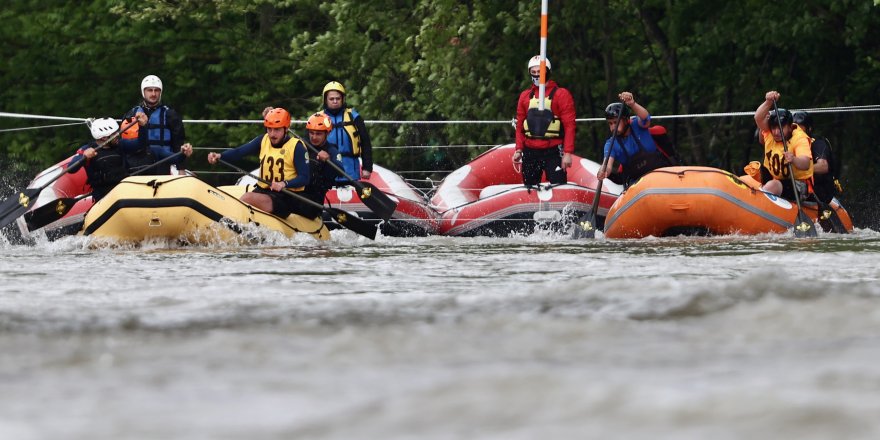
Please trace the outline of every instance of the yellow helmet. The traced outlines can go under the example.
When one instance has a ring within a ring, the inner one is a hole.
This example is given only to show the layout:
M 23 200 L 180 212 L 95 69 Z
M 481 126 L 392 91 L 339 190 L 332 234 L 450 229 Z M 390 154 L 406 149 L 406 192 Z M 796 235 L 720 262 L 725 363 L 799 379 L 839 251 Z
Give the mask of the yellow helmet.
M 336 81 L 331 81 L 326 84 L 323 89 L 322 96 L 326 96 L 327 92 L 332 91 L 337 91 L 344 95 L 346 94 L 344 86 L 340 83 Z

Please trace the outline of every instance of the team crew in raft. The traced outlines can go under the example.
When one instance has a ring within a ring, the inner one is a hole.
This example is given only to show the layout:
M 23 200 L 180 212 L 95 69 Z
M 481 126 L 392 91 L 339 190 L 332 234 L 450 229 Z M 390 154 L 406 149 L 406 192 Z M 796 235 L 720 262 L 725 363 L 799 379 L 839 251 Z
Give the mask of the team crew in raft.
M 177 166 L 179 174 L 184 174 L 185 159 L 192 150 L 191 144 L 186 143 L 184 126 L 181 118 L 175 110 L 168 106 L 161 103 L 163 88 L 162 80 L 154 75 L 148 75 L 141 81 L 141 95 L 143 99 L 141 104 L 131 109 L 124 117 L 127 122 L 136 118 L 139 123 L 122 134 L 125 139 L 140 138 L 144 141 L 146 146 L 127 155 L 129 166 L 132 172 L 179 152 L 185 152 L 182 156 L 159 166 L 152 173 L 157 174 L 171 174 L 171 165 Z
M 635 101 L 632 92 L 624 91 L 618 95 L 621 102 L 610 103 L 605 110 L 606 121 L 612 136 L 607 139 L 604 145 L 603 153 L 608 159 L 606 166 L 598 171 L 597 178 L 602 179 L 608 177 L 615 168 L 615 163 L 622 165 L 626 186 L 628 186 L 652 170 L 670 165 L 669 160 L 658 149 L 650 132 L 651 118 L 647 109 Z M 624 104 L 636 114 L 630 118 L 620 119 L 624 113 Z
M 795 200 L 788 164 L 791 163 L 797 185 L 798 194 L 805 195 L 808 189 L 807 181 L 813 177 L 813 162 L 809 136 L 799 127 L 793 124 L 792 114 L 788 110 L 781 108 L 771 111 L 775 103 L 782 96 L 776 91 L 768 91 L 765 95 L 765 100 L 756 110 L 754 118 L 758 128 L 760 129 L 765 148 L 761 174 L 762 190 L 777 195 L 789 200 Z M 783 137 L 787 144 L 787 151 L 784 151 Z M 782 125 L 782 132 L 779 128 L 780 121 Z
M 346 106 L 345 98 L 346 94 L 344 86 L 336 81 L 330 81 L 323 89 L 323 112 L 329 117 L 333 127 L 328 136 L 328 142 L 336 145 L 340 153 L 344 171 L 353 179 L 360 178 L 366 180 L 370 178 L 373 168 L 371 141 L 362 116 L 353 108 Z M 344 183 L 348 180 L 341 176 L 336 182 Z
M 542 173 L 551 184 L 567 184 L 566 169 L 571 167 L 574 150 L 576 113 L 573 97 L 567 89 L 560 87 L 554 80 L 547 80 L 545 84 L 544 115 L 540 114 L 539 99 L 540 65 L 540 56 L 536 55 L 529 60 L 527 69 L 533 85 L 522 92 L 518 98 L 516 122 L 515 151 L 512 159 L 514 163 L 522 162 L 522 173 L 524 185 L 531 187 L 540 184 Z M 550 60 L 546 59 L 546 78 L 552 70 Z
M 310 172 L 307 160 L 307 149 L 302 140 L 288 135 L 291 119 L 289 112 L 282 108 L 273 108 L 264 115 L 265 134 L 257 137 L 245 144 L 222 153 L 208 153 L 208 162 L 213 165 L 220 159 L 229 162 L 234 162 L 251 155 L 260 155 L 260 177 L 272 184 L 259 182 L 254 190 L 243 195 L 241 200 L 257 208 L 283 218 L 293 213 L 307 216 L 313 213 L 309 206 L 282 192 L 285 188 L 297 192 L 303 191 L 309 182 Z

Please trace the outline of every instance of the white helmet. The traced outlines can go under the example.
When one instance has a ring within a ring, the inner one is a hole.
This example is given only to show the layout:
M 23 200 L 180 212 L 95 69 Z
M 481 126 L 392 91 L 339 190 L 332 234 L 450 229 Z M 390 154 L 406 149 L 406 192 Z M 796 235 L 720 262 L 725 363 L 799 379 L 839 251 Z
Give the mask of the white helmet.
M 92 135 L 95 140 L 98 140 L 102 138 L 111 136 L 119 130 L 119 126 L 115 119 L 107 118 L 100 118 L 91 121 L 89 127 Z
M 528 70 L 531 70 L 531 68 L 536 66 L 540 66 L 540 62 L 541 58 L 540 55 L 535 55 L 529 60 L 528 65 Z M 551 70 L 552 69 L 550 60 L 547 57 L 546 62 L 546 66 L 547 70 Z
M 141 83 L 141 91 L 143 97 L 143 92 L 145 88 L 151 87 L 155 87 L 163 90 L 162 82 L 160 78 L 154 75 L 149 75 L 144 77 Z

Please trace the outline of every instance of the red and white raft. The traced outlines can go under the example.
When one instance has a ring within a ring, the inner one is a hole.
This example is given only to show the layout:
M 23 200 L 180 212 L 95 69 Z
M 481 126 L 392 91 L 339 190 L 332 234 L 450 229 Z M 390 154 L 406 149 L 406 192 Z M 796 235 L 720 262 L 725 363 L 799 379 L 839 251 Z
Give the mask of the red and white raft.
M 573 225 L 575 220 L 590 213 L 596 192 L 598 163 L 574 155 L 572 167 L 567 171 L 568 183 L 561 185 L 551 185 L 545 181 L 536 188 L 527 188 L 523 185 L 521 173 L 514 168 L 512 160 L 515 144 L 496 146 L 450 174 L 441 182 L 431 199 L 432 207 L 440 213 L 441 218 L 439 232 L 444 235 L 459 236 L 505 236 L 516 233 L 532 233 L 537 228 L 545 228 L 557 231 L 562 231 Z M 599 201 L 597 224 L 601 225 L 605 215 L 622 191 L 623 187 L 605 179 Z
M 83 166 L 74 173 L 67 173 L 67 167 L 73 156 L 63 160 L 41 172 L 29 183 L 28 188 L 37 188 L 42 187 L 49 181 L 61 173 L 65 173 L 49 186 L 42 190 L 30 211 L 33 211 L 50 203 L 57 203 L 62 200 L 67 200 L 67 203 L 73 203 L 68 212 L 55 221 L 45 225 L 41 228 L 33 228 L 27 222 L 28 214 L 16 219 L 18 230 L 24 239 L 30 239 L 34 231 L 42 228 L 50 239 L 66 235 L 72 235 L 79 231 L 86 212 L 94 205 L 91 196 L 79 197 L 91 193 L 91 188 L 87 182 L 87 176 Z
M 439 224 L 439 216 L 428 204 L 425 195 L 416 189 L 397 174 L 383 167 L 374 164 L 372 175 L 366 180 L 398 202 L 396 209 L 391 219 L 379 224 L 380 231 L 384 236 L 406 237 L 434 235 L 438 232 Z M 360 217 L 366 219 L 374 219 L 378 222 L 378 218 L 360 199 L 355 188 L 351 186 L 344 186 L 330 189 L 326 195 L 326 199 L 332 207 L 355 213 Z

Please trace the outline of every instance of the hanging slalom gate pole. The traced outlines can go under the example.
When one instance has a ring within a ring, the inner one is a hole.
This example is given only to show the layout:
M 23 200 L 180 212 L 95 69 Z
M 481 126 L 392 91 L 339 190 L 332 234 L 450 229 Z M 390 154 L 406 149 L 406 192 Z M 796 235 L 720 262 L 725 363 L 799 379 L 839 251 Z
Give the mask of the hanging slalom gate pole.
M 539 51 L 540 57 L 539 97 L 539 110 L 541 111 L 545 110 L 544 104 L 545 96 L 546 72 L 546 52 L 548 29 L 548 0 L 542 0 L 541 8 L 540 31 L 540 47 Z

